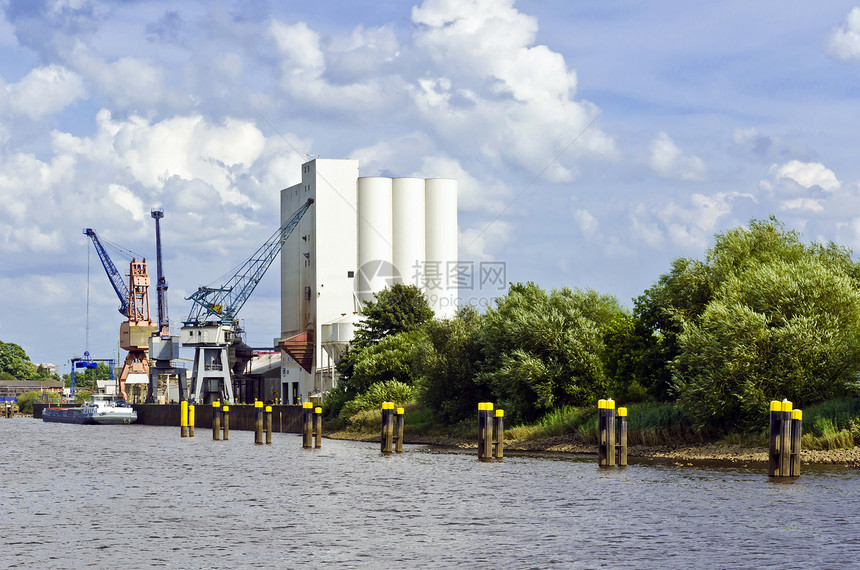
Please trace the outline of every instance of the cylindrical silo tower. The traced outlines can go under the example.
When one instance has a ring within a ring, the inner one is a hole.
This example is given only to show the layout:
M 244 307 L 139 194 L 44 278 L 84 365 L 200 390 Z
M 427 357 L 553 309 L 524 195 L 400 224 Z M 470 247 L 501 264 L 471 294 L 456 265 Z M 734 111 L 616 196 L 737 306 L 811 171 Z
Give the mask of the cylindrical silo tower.
M 425 180 L 418 178 L 394 178 L 392 187 L 393 197 L 392 205 L 393 211 L 393 264 L 400 277 L 399 283 L 424 287 L 423 273 L 425 262 Z
M 434 178 L 425 180 L 425 275 L 426 295 L 437 317 L 450 317 L 456 312 L 458 295 L 458 267 L 457 183 L 455 179 Z
M 392 179 L 383 177 L 359 177 L 358 182 L 357 197 L 358 233 L 358 250 L 356 292 L 362 304 L 374 299 L 374 294 L 393 284 L 392 243 Z

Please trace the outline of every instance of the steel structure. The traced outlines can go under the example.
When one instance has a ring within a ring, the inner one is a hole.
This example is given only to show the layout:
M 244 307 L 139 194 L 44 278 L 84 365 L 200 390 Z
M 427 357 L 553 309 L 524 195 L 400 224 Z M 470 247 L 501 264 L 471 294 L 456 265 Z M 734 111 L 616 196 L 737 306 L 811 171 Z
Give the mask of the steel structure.
M 185 399 L 185 371 L 175 369 L 172 364 L 173 359 L 179 358 L 179 338 L 170 334 L 167 300 L 167 282 L 163 272 L 160 220 L 164 218 L 164 213 L 162 209 L 153 209 L 150 216 L 155 220 L 156 240 L 157 284 L 157 300 L 158 322 L 157 331 L 149 338 L 149 355 L 151 363 L 147 401 L 153 403 L 157 401 L 157 388 L 160 375 L 178 375 L 179 395 L 180 400 Z
M 86 228 L 82 232 L 90 238 L 111 283 L 120 301 L 119 313 L 124 316 L 128 317 L 128 305 L 127 300 L 129 296 L 129 291 L 122 276 L 113 263 L 94 230 L 90 228 Z
M 209 398 L 218 398 L 228 403 L 233 403 L 232 369 L 236 359 L 236 347 L 241 341 L 241 332 L 238 325 L 237 315 L 288 239 L 315 200 L 309 198 L 228 280 L 222 287 L 201 287 L 186 299 L 193 302 L 188 318 L 183 322 L 181 337 L 183 346 L 195 347 L 194 368 L 191 399 L 202 404 Z
M 148 288 L 150 283 L 145 258 L 131 258 L 127 286 L 92 228 L 87 228 L 82 233 L 90 237 L 121 304 L 119 312 L 127 318 L 120 326 L 120 347 L 128 352 L 119 377 L 118 394 L 123 399 L 127 399 L 125 386 L 130 374 L 144 374 L 149 377 L 149 360 L 148 356 L 149 338 L 155 330 L 154 324 L 150 319 Z

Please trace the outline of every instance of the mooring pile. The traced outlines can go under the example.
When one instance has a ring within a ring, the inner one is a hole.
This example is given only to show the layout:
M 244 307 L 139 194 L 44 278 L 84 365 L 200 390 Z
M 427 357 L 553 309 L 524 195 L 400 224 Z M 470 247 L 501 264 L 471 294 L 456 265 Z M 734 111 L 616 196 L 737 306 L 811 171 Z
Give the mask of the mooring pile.
M 792 410 L 792 402 L 785 400 L 781 401 L 771 401 L 770 406 L 769 429 L 769 477 L 797 477 L 800 473 L 800 459 L 802 428 L 802 410 Z

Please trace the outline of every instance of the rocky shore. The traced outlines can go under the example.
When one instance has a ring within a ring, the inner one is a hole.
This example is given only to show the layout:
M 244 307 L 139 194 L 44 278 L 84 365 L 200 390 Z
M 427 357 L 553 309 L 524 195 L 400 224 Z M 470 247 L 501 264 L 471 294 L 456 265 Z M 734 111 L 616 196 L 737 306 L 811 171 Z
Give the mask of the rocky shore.
M 734 445 L 703 444 L 699 445 L 658 446 L 629 446 L 628 457 L 659 459 L 679 462 L 696 461 L 715 461 L 733 463 L 766 463 L 768 459 L 767 448 L 750 448 Z M 596 454 L 595 446 L 581 442 L 570 436 L 560 436 L 551 438 L 532 440 L 505 440 L 505 451 L 543 452 L 581 454 Z M 823 450 L 801 450 L 801 461 L 805 464 L 824 464 L 841 465 L 854 468 L 860 468 L 860 446 L 849 449 Z M 468 449 L 477 448 L 477 442 L 460 438 L 444 436 L 407 436 L 404 443 L 432 445 Z M 375 442 L 379 442 L 379 436 L 367 434 L 342 431 L 326 434 L 328 438 Z

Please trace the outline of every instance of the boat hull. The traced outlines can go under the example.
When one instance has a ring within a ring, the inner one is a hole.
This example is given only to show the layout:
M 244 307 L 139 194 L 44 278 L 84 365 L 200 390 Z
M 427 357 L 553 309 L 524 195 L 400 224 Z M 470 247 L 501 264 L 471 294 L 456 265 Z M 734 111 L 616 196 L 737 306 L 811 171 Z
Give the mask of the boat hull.
M 102 412 L 92 412 L 86 411 L 80 408 L 48 408 L 43 411 L 42 416 L 43 421 L 48 422 L 79 424 L 99 424 L 103 425 L 120 424 L 129 424 L 137 421 L 137 414 L 132 408 L 124 409 L 120 411 Z

